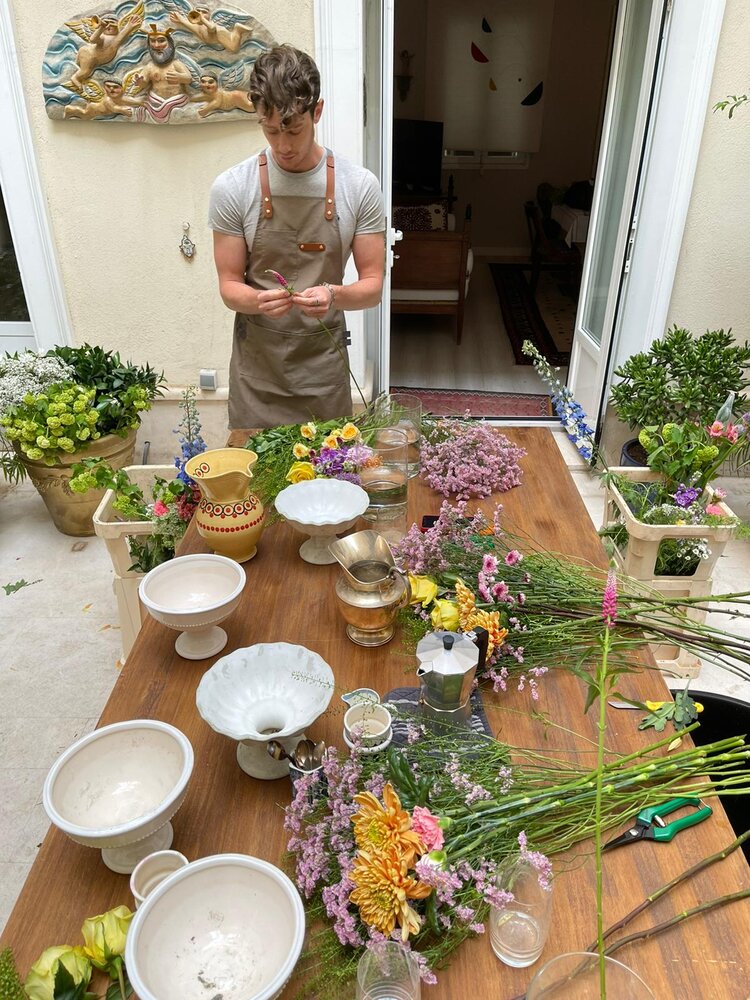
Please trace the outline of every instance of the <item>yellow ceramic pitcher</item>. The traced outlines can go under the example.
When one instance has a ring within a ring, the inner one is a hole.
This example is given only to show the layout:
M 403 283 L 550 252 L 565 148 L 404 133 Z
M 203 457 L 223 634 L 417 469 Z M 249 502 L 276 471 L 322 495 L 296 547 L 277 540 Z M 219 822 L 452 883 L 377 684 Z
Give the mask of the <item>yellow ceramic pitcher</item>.
M 185 471 L 197 484 L 202 495 L 195 516 L 199 532 L 215 553 L 229 557 L 241 563 L 250 559 L 256 554 L 258 541 L 263 529 L 265 512 L 260 499 L 251 492 L 252 467 L 257 461 L 257 453 L 240 448 L 224 448 L 206 451 L 190 459 L 185 466 Z

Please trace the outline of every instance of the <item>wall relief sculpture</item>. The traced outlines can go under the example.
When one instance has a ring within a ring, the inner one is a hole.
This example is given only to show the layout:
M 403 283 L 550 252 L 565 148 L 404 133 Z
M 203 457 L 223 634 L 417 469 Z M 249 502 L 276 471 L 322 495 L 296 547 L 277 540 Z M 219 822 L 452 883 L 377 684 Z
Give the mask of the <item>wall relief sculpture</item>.
M 191 4 L 188 0 L 127 0 L 112 7 L 100 7 L 72 17 L 53 34 L 43 61 L 43 90 L 47 115 L 53 119 L 101 120 L 151 124 L 184 124 L 233 120 L 255 121 L 253 107 L 248 94 L 249 79 L 256 57 L 276 44 L 269 32 L 249 13 L 221 2 Z

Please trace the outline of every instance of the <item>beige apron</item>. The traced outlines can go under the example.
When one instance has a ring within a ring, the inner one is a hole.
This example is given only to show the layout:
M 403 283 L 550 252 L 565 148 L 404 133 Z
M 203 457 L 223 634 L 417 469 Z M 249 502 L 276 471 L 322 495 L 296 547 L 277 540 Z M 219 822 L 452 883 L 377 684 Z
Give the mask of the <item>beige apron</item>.
M 267 427 L 305 421 L 313 417 L 325 420 L 350 415 L 352 408 L 343 312 L 331 311 L 322 319 L 340 347 L 347 365 L 316 318 L 307 317 L 296 307 L 281 319 L 268 319 L 260 315 L 236 315 L 229 381 L 229 424 L 231 428 Z M 327 152 L 325 199 L 305 196 L 271 197 L 266 154 L 260 154 L 261 212 L 252 248 L 248 255 L 245 283 L 257 289 L 279 288 L 268 268 L 280 272 L 296 290 L 303 290 L 326 281 L 340 285 L 343 277 L 343 254 L 335 204 L 335 173 L 332 153 Z

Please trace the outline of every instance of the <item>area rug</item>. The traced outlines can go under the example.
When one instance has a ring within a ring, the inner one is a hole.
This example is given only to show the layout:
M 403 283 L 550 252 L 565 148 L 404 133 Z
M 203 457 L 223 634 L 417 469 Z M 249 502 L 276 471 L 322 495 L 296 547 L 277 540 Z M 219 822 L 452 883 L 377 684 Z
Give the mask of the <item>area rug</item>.
M 462 415 L 468 410 L 471 416 L 495 419 L 514 417 L 535 418 L 552 416 L 550 396 L 538 394 L 500 392 L 490 392 L 456 389 L 437 389 L 403 386 L 391 386 L 391 392 L 409 393 L 420 398 L 424 410 L 439 416 Z
M 489 263 L 505 326 L 517 365 L 531 365 L 531 361 L 522 351 L 523 342 L 530 339 L 552 365 L 565 365 L 569 362 L 575 324 L 576 300 L 565 293 L 564 274 L 544 270 L 540 274 L 535 297 L 531 293 L 529 282 L 531 272 L 529 264 L 515 262 Z

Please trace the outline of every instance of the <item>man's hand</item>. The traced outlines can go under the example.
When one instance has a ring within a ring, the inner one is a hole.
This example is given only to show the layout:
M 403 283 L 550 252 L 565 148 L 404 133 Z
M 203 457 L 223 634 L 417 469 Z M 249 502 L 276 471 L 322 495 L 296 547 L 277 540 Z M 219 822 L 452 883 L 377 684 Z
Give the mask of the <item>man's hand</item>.
M 302 311 L 305 315 L 321 319 L 329 312 L 332 302 L 332 296 L 330 290 L 324 286 L 320 285 L 293 294 L 290 301 Z
M 289 295 L 287 291 L 281 288 L 260 291 L 257 296 L 258 308 L 258 313 L 272 319 L 279 319 L 286 315 L 293 307 L 293 297 Z

